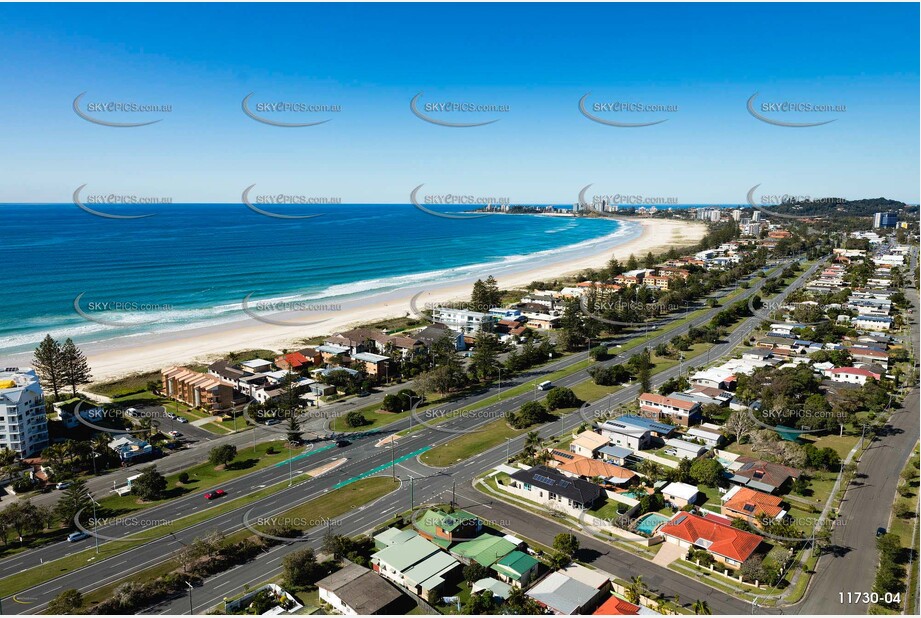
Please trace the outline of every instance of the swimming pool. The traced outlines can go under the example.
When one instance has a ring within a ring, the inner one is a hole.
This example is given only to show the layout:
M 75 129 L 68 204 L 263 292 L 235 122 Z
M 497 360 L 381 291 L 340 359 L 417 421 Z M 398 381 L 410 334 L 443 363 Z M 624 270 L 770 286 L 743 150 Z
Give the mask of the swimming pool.
M 657 513 L 649 513 L 640 518 L 635 525 L 635 528 L 637 532 L 650 536 L 654 533 L 655 529 L 661 524 L 668 521 L 671 518 Z
M 636 500 L 640 500 L 639 499 L 647 494 L 647 492 L 635 490 L 630 490 L 632 491 L 623 492 L 618 495 Z

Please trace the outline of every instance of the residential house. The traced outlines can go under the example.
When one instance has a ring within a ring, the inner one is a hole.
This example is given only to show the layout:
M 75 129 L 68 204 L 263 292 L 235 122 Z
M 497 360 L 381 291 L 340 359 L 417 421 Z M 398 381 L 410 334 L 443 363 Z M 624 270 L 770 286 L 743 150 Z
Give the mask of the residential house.
M 344 567 L 317 582 L 320 600 L 330 605 L 341 615 L 378 615 L 383 614 L 402 615 L 414 606 L 413 602 L 383 578 L 366 568 L 348 561 Z
M 709 448 L 705 446 L 678 438 L 673 438 L 665 440 L 665 453 L 681 459 L 695 459 L 707 452 Z
M 698 403 L 652 393 L 643 393 L 639 398 L 640 412 L 642 416 L 658 420 L 666 420 L 686 427 L 699 422 L 701 414 L 701 405 Z
M 534 501 L 542 503 L 552 503 L 556 502 L 577 510 L 589 508 L 602 499 L 603 493 L 600 487 L 592 483 L 576 478 L 569 478 L 561 473 L 544 466 L 535 466 L 529 469 L 516 472 L 510 476 L 510 484 L 514 487 L 527 493 Z
M 457 510 L 450 514 L 440 510 L 429 509 L 423 516 L 413 523 L 421 536 L 443 547 L 447 547 L 456 542 L 470 540 L 479 536 L 482 530 L 482 523 L 476 515 L 462 510 Z
M 597 607 L 608 592 L 610 584 L 597 588 L 573 576 L 574 573 L 567 573 L 562 570 L 550 574 L 532 587 L 526 594 L 551 613 L 557 615 L 583 615 L 591 612 Z
M 763 540 L 760 536 L 734 528 L 716 519 L 701 517 L 690 513 L 682 512 L 661 527 L 659 531 L 667 542 L 675 544 L 684 549 L 696 548 L 705 550 L 718 561 L 735 568 L 740 567 L 759 547 Z
M 457 331 L 452 330 L 443 324 L 433 324 L 414 334 L 413 338 L 426 348 L 431 348 L 434 343 L 446 337 L 452 341 L 456 350 L 460 351 L 466 349 L 463 334 Z
M 609 439 L 605 436 L 599 434 L 591 430 L 586 430 L 579 434 L 570 444 L 570 451 L 579 455 L 593 459 L 601 448 L 609 444 Z
M 802 472 L 794 468 L 745 456 L 740 456 L 735 459 L 735 465 L 730 469 L 732 473 L 730 482 L 768 493 L 778 493 L 785 489 L 788 482 L 799 477 Z
M 383 355 L 367 352 L 360 352 L 351 355 L 352 360 L 363 364 L 363 368 L 368 375 L 375 376 L 382 376 L 386 377 L 389 367 L 390 357 Z
M 721 513 L 726 516 L 737 519 L 742 519 L 760 528 L 764 525 L 764 521 L 781 520 L 787 515 L 781 504 L 783 502 L 781 497 L 752 489 L 736 485 L 721 497 Z
M 492 594 L 492 598 L 502 602 L 509 597 L 512 587 L 508 584 L 491 577 L 486 577 L 472 583 L 471 592 L 474 594 L 481 592 L 488 591 Z
M 492 570 L 496 573 L 498 578 L 503 581 L 517 587 L 526 587 L 538 573 L 540 565 L 539 561 L 528 554 L 519 550 L 515 550 L 507 554 L 491 566 Z
M 855 328 L 870 331 L 887 331 L 891 329 L 893 321 L 889 316 L 861 315 L 852 318 L 851 323 Z
M 699 498 L 700 493 L 697 487 L 686 483 L 672 482 L 663 487 L 661 491 L 665 500 L 677 508 L 682 508 L 690 504 L 696 503 Z
M 446 584 L 456 581 L 460 577 L 461 564 L 457 559 L 441 550 L 438 546 L 417 534 L 401 542 L 395 543 L 377 552 L 371 556 L 372 569 L 382 576 L 424 598 L 432 598 L 440 593 Z
M 592 615 L 599 616 L 626 615 L 639 615 L 641 607 L 616 596 L 612 595 L 594 611 Z
M 153 448 L 148 442 L 141 440 L 129 435 L 120 435 L 109 442 L 108 447 L 118 455 L 120 460 L 124 462 L 132 462 L 140 460 L 153 455 Z
M 256 358 L 239 363 L 240 366 L 245 373 L 252 374 L 257 374 L 266 372 L 272 370 L 273 362 L 263 359 Z
M 598 450 L 598 454 L 602 460 L 621 466 L 624 466 L 627 462 L 628 457 L 632 456 L 633 452 L 631 449 L 609 444 Z
M 629 485 L 637 478 L 635 473 L 623 467 L 600 460 L 578 455 L 571 452 L 554 449 L 549 449 L 556 465 L 555 469 L 570 477 L 589 479 L 602 478 L 609 486 L 622 487 Z
M 690 428 L 685 435 L 689 440 L 698 441 L 711 448 L 720 448 L 725 439 L 721 432 L 708 428 L 701 427 Z
M 889 367 L 889 353 L 884 351 L 869 347 L 861 346 L 854 346 L 846 349 L 855 363 L 869 363 L 878 364 L 888 369 Z
M 881 374 L 862 367 L 841 367 L 829 369 L 824 372 L 825 376 L 835 382 L 849 383 L 863 385 L 869 380 L 880 381 Z

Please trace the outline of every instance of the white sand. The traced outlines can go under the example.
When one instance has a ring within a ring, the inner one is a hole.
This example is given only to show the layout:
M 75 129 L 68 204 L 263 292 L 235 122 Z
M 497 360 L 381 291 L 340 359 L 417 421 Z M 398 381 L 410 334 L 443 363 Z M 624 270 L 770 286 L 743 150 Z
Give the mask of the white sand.
M 302 313 L 300 317 L 277 318 L 288 323 L 324 320 L 315 325 L 283 326 L 248 320 L 190 331 L 136 337 L 115 348 L 96 351 L 87 345 L 86 351 L 95 381 L 104 381 L 135 373 L 157 370 L 172 365 L 195 362 L 210 362 L 230 352 L 256 348 L 276 350 L 295 349 L 299 340 L 340 331 L 356 325 L 410 314 L 410 299 L 419 292 L 407 290 L 394 292 L 379 300 L 372 299 L 362 306 L 324 315 Z M 649 252 L 659 253 L 671 246 L 687 246 L 699 241 L 707 229 L 704 224 L 660 219 L 629 219 L 643 226 L 642 235 L 614 248 L 573 259 L 543 265 L 538 269 L 497 277 L 500 287 L 506 289 L 522 286 L 536 280 L 550 279 L 576 273 L 589 268 L 602 268 L 613 256 L 624 261 L 632 253 L 641 258 Z M 469 299 L 471 285 L 465 282 L 426 288 L 425 293 L 416 300 L 420 308 L 431 303 Z M 483 279 L 491 273 L 483 272 Z

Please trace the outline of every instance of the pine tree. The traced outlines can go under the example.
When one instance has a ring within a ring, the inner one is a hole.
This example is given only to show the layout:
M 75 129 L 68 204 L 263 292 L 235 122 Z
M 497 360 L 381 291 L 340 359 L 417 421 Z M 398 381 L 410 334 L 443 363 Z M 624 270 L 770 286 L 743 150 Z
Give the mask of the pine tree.
M 478 279 L 474 283 L 472 288 L 470 306 L 471 310 L 478 311 L 487 311 L 489 307 L 489 292 L 485 284 L 482 280 Z
M 61 348 L 61 380 L 63 385 L 67 385 L 71 387 L 73 396 L 77 395 L 77 386 L 89 383 L 92 378 L 89 366 L 86 358 L 82 351 L 75 344 L 69 337 Z
M 484 285 L 487 296 L 489 307 L 486 309 L 499 306 L 501 301 L 502 295 L 495 278 L 491 275 L 489 275 L 486 280 Z
M 60 388 L 63 384 L 62 357 L 61 345 L 48 334 L 36 349 L 34 353 L 33 364 L 42 386 L 51 389 L 55 398 L 58 398 Z

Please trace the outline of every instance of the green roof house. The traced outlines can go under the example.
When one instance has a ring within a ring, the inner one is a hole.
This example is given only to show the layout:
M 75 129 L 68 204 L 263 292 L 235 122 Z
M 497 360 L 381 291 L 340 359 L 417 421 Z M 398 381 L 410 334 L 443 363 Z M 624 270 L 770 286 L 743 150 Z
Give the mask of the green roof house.
M 447 547 L 454 542 L 473 540 L 480 533 L 482 526 L 480 519 L 474 514 L 460 510 L 450 513 L 439 510 L 429 509 L 413 524 L 421 536 L 443 547 Z
M 526 586 L 533 578 L 537 573 L 540 564 L 538 560 L 526 553 L 518 550 L 516 550 L 507 554 L 497 562 L 492 565 L 492 569 L 496 572 L 500 580 L 504 581 L 513 585 L 520 587 Z
M 459 543 L 451 548 L 450 552 L 465 563 L 476 562 L 485 567 L 489 567 L 511 552 L 516 551 L 517 545 L 502 537 L 485 533 L 472 540 Z

